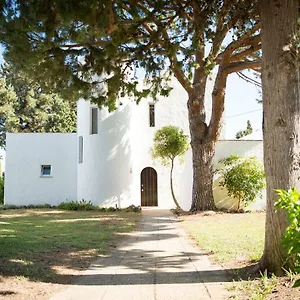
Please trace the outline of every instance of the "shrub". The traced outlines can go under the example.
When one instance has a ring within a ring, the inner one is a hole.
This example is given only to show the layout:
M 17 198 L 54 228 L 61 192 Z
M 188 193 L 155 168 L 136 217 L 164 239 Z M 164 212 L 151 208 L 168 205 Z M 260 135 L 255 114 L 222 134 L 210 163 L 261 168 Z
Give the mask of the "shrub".
M 284 248 L 287 252 L 288 256 L 292 263 L 295 267 L 295 271 L 300 274 L 300 196 L 299 192 L 295 189 L 291 189 L 287 191 L 283 190 L 276 190 L 277 194 L 279 195 L 279 199 L 275 203 L 276 209 L 282 208 L 287 212 L 288 220 L 289 225 L 288 226 L 282 240 L 282 244 Z
M 221 169 L 216 170 L 222 177 L 219 183 L 220 186 L 227 188 L 228 195 L 237 199 L 237 209 L 238 211 L 243 207 L 254 201 L 256 197 L 262 197 L 262 190 L 265 186 L 265 180 L 263 168 L 262 164 L 254 157 L 244 158 L 241 156 L 232 154 L 230 157 L 220 160 L 219 163 L 221 163 L 225 166 Z
M 116 208 L 114 207 L 109 207 L 105 210 L 108 212 L 112 212 L 116 211 Z
M 83 198 L 82 200 L 78 201 L 63 202 L 58 205 L 57 208 L 65 210 L 86 210 L 84 211 L 93 210 L 97 210 L 97 207 L 92 205 L 91 201 L 86 202 Z
M 141 211 L 141 207 L 139 206 L 132 205 L 128 206 L 128 207 L 124 209 L 124 211 L 129 212 L 139 212 Z

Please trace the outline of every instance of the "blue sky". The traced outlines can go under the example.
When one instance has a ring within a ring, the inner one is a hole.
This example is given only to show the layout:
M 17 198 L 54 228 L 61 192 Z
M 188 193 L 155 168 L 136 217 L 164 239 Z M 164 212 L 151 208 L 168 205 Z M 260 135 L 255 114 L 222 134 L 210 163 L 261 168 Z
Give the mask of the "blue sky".
M 226 139 L 231 139 L 235 138 L 236 132 L 242 129 L 245 129 L 247 120 L 251 120 L 250 121 L 254 130 L 261 128 L 262 120 L 262 105 L 257 103 L 256 100 L 259 96 L 258 89 L 254 85 L 250 84 L 239 78 L 236 74 L 231 74 L 228 79 L 226 92 L 225 111 L 226 135 Z M 3 61 L 2 53 L 3 49 L 0 44 L 0 65 Z

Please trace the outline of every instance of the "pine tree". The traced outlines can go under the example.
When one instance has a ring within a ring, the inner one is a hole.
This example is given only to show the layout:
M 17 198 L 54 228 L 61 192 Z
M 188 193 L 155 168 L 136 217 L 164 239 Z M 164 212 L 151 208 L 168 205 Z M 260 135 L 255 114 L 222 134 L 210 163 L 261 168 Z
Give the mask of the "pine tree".
M 64 101 L 56 94 L 48 93 L 44 93 L 39 85 L 35 83 L 22 73 L 16 71 L 12 68 L 7 66 L 1 70 L 0 79 L 0 146 L 5 147 L 6 132 L 72 132 L 76 130 L 76 102 L 70 102 Z
M 253 130 L 250 120 L 247 120 L 247 126 L 245 130 L 241 130 L 236 133 L 236 139 L 239 139 L 252 133 L 253 131 Z
M 42 79 L 42 87 L 59 91 L 65 99 L 69 98 L 76 99 L 80 97 L 91 100 L 100 106 L 105 105 L 111 110 L 115 108 L 115 100 L 125 94 L 133 95 L 138 102 L 141 98 L 149 96 L 155 99 L 158 94 L 167 96 L 170 90 L 168 81 L 173 73 L 188 95 L 187 102 L 193 160 L 193 196 L 191 210 L 210 210 L 215 209 L 212 190 L 213 176 L 212 161 L 215 151 L 215 146 L 221 131 L 221 120 L 223 115 L 227 75 L 245 69 L 259 70 L 260 64 L 260 26 L 256 1 L 234 0 L 193 0 L 187 1 L 163 0 L 151 1 L 145 0 L 129 1 L 108 0 L 100 1 L 71 1 L 59 0 L 54 2 L 42 0 L 17 0 L 13 2 L 7 0 L 2 11 L 4 19 L 0 35 L 6 49 L 5 59 L 11 61 L 33 78 Z M 209 75 L 216 66 L 218 66 L 212 97 L 212 112 L 210 120 L 206 120 L 205 93 Z M 138 90 L 138 79 L 128 80 L 128 74 L 133 68 L 143 68 L 145 72 L 145 87 Z
M 299 103 L 300 79 L 299 75 L 300 65 L 299 41 L 300 43 L 299 20 L 299 0 L 286 0 L 282 1 L 268 0 L 263 0 L 261 7 L 261 17 L 263 25 L 262 36 L 263 64 L 262 82 L 264 121 L 264 164 L 266 176 L 267 190 L 266 227 L 264 254 L 260 262 L 261 268 L 277 274 L 283 273 L 283 267 L 288 270 L 292 267 L 287 259 L 287 254 L 280 243 L 287 227 L 287 216 L 283 210 L 275 211 L 274 202 L 278 197 L 276 189 L 288 190 L 292 188 L 300 189 L 300 159 L 299 155 L 300 151 L 300 108 Z

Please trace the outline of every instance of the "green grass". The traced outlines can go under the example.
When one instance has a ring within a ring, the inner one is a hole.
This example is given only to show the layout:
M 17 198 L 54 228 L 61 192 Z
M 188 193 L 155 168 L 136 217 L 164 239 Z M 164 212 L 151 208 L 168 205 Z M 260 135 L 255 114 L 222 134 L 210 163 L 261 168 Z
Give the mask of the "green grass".
M 272 291 L 278 284 L 278 279 L 277 277 L 273 275 L 269 277 L 266 272 L 259 274 L 262 275 L 254 280 L 252 280 L 235 282 L 233 286 L 232 285 L 231 290 L 235 292 L 235 296 L 231 299 L 237 300 L 241 299 L 256 300 L 265 300 Z
M 188 216 L 183 218 L 183 224 L 190 234 L 197 242 L 202 249 L 212 252 L 215 259 L 222 263 L 227 263 L 233 261 L 247 261 L 251 262 L 259 260 L 263 252 L 264 238 L 265 214 L 261 213 L 233 214 L 224 214 L 226 213 L 209 216 Z
M 55 266 L 63 266 L 69 268 L 75 268 L 80 267 L 80 261 L 83 255 L 88 262 L 90 258 L 94 258 L 100 254 L 105 254 L 109 248 L 114 247 L 120 237 L 124 234 L 133 230 L 140 217 L 140 213 L 132 213 L 118 212 L 106 213 L 91 211 L 65 211 L 49 209 L 40 209 L 36 210 L 10 210 L 0 211 L 0 275 L 7 276 L 23 276 L 32 280 L 52 281 L 56 282 L 59 276 L 55 271 Z

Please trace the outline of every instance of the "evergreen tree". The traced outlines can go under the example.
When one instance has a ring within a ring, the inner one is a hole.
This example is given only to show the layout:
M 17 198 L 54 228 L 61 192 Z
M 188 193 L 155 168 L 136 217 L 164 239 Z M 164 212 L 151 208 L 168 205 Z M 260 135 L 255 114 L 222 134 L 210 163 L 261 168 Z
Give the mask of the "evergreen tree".
M 247 126 L 245 130 L 241 130 L 236 133 L 236 139 L 239 139 L 252 133 L 253 131 L 253 130 L 250 120 L 247 120 Z
M 264 253 L 260 263 L 262 270 L 267 270 L 276 274 L 284 273 L 284 269 L 288 270 L 293 268 L 291 261 L 287 260 L 288 256 L 281 244 L 282 237 L 285 233 L 288 223 L 286 212 L 282 209 L 275 211 L 274 202 L 278 197 L 276 190 L 280 189 L 289 190 L 293 188 L 300 190 L 300 156 L 300 141 L 299 137 L 300 127 L 300 108 L 299 104 L 300 94 L 300 79 L 299 75 L 300 65 L 300 55 L 299 50 L 300 40 L 299 23 L 300 13 L 298 0 L 286 0 L 278 2 L 273 0 L 263 0 L 261 5 L 262 33 L 263 66 L 262 81 L 264 124 L 263 132 L 264 152 L 264 167 L 266 176 L 267 188 L 266 227 Z
M 76 101 L 70 102 L 64 101 L 56 94 L 48 93 L 44 93 L 39 85 L 35 83 L 22 73 L 16 71 L 12 68 L 7 66 L 0 72 L 0 146 L 5 148 L 6 132 L 74 132 L 76 129 Z
M 188 0 L 184 1 L 166 0 L 135 0 L 72 1 L 18 0 L 13 2 L 6 0 L 2 10 L 3 18 L 0 36 L 6 48 L 5 58 L 33 77 L 40 79 L 43 88 L 59 90 L 64 99 L 82 97 L 91 100 L 100 106 L 105 105 L 114 110 L 116 98 L 125 94 L 133 95 L 137 101 L 144 97 L 150 96 L 155 99 L 158 94 L 167 96 L 169 92 L 168 80 L 173 73 L 188 95 L 187 102 L 193 160 L 193 195 L 191 210 L 210 210 L 215 209 L 212 190 L 213 176 L 212 161 L 215 151 L 215 146 L 221 130 L 221 120 L 223 113 L 227 75 L 247 68 L 258 70 L 260 66 L 260 26 L 257 9 L 257 1 L 233 0 Z M 212 97 L 212 112 L 210 120 L 206 120 L 205 99 L 206 85 L 214 66 L 218 66 Z M 137 78 L 128 81 L 128 73 L 132 72 L 132 67 L 145 69 L 145 87 L 139 90 Z

